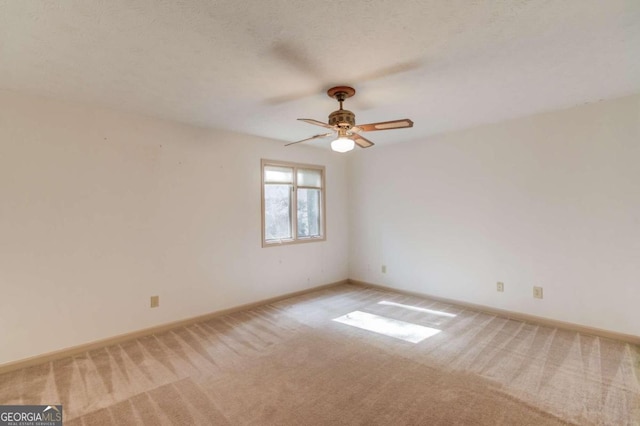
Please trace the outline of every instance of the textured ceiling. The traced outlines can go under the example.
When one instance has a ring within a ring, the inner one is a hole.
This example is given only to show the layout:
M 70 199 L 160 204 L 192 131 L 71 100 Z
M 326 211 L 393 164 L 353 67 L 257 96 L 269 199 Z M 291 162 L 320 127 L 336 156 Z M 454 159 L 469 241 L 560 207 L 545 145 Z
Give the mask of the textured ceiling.
M 300 0 L 101 0 L 29 1 L 0 0 L 0 88 L 71 100 L 77 100 L 210 127 L 222 128 L 289 141 L 321 133 L 323 129 L 294 120 L 299 117 L 323 120 L 337 105 L 324 92 L 335 84 L 352 84 L 359 92 L 344 105 L 355 112 L 359 123 L 408 117 L 414 120 L 415 128 L 368 134 L 375 143 L 399 142 L 489 122 L 640 92 L 640 0 L 471 1 L 381 0 L 318 1 Z

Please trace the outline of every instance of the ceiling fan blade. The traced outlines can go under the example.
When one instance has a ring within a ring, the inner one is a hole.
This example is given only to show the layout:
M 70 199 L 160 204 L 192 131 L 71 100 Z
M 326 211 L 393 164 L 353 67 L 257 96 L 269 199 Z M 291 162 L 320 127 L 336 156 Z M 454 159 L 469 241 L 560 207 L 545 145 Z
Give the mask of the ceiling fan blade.
M 301 75 L 310 76 L 319 81 L 320 81 L 325 77 L 325 73 L 322 67 L 323 64 L 315 59 L 315 55 L 307 49 L 303 49 L 302 46 L 297 45 L 287 42 L 277 42 L 271 49 L 270 53 L 278 59 L 298 71 Z
M 301 140 L 285 144 L 285 146 L 289 146 L 295 144 L 311 140 L 319 138 L 327 137 L 328 136 L 333 135 L 333 132 L 331 132 L 324 134 L 320 134 Z
M 374 143 L 367 139 L 357 134 L 354 134 L 351 138 L 357 145 L 363 148 L 367 148 L 372 146 L 375 144 Z
M 268 105 L 278 105 L 290 102 L 298 101 L 318 94 L 318 92 L 322 92 L 322 88 L 318 89 L 310 90 L 304 92 L 302 91 L 296 93 L 292 93 L 285 95 L 271 97 L 264 100 L 264 103 Z
M 409 119 L 399 119 L 401 120 L 396 120 L 384 122 L 380 122 L 367 124 L 357 124 L 357 131 L 361 131 L 365 132 L 370 131 L 385 130 L 403 128 L 408 128 L 413 127 L 413 122 Z
M 358 76 L 355 80 L 361 83 L 373 80 L 376 80 L 395 75 L 415 70 L 420 68 L 425 65 L 424 61 L 420 60 L 414 60 L 410 61 L 398 63 L 385 68 L 375 70 L 366 74 Z
M 335 130 L 335 127 L 323 122 L 318 121 L 318 120 L 302 118 L 297 119 L 300 121 L 308 122 L 307 123 L 316 125 Z

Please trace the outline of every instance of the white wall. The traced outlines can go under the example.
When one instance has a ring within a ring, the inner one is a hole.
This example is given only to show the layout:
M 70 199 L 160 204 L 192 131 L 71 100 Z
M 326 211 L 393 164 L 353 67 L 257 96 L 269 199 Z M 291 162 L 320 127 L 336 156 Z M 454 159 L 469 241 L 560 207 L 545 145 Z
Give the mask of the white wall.
M 188 126 L 131 114 L 0 91 L 0 364 L 100 339 L 335 281 L 351 278 L 640 336 L 640 165 L 640 95 L 468 130 L 417 142 L 359 150 L 347 156 L 304 146 L 284 148 L 281 142 Z M 261 249 L 260 241 L 260 157 L 327 165 L 327 242 Z M 544 286 L 545 298 L 537 301 L 530 296 L 533 284 Z M 159 309 L 149 309 L 149 296 L 158 294 L 162 301 Z M 505 293 L 494 291 L 497 280 L 506 282 Z M 380 273 L 382 263 L 388 266 L 387 274 Z
M 640 115 L 640 96 L 633 96 L 471 129 L 416 142 L 376 148 L 350 156 L 350 277 L 368 282 L 640 336 Z M 532 299 L 532 285 L 544 287 L 544 300 Z M 496 293 L 496 281 L 505 281 L 505 293 Z M 387 274 L 381 274 L 381 264 L 388 266 Z
M 330 151 L 301 146 L 284 148 L 283 143 L 244 135 L 201 129 L 131 114 L 25 96 L 9 92 L 0 93 L 0 364 L 108 337 L 348 278 L 346 158 Z M 326 165 L 327 178 L 327 241 L 293 246 L 261 248 L 260 192 L 260 158 L 287 160 Z M 160 295 L 160 308 L 149 309 L 149 296 Z

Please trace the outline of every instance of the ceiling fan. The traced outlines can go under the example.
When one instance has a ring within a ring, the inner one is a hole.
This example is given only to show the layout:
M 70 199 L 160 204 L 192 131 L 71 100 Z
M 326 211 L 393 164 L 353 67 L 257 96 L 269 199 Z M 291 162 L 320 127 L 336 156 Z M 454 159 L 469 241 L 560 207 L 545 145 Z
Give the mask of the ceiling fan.
M 355 120 L 355 115 L 353 112 L 343 109 L 343 103 L 347 98 L 351 97 L 356 93 L 354 88 L 346 86 L 339 86 L 331 88 L 327 92 L 328 96 L 335 99 L 339 102 L 339 109 L 330 113 L 328 124 L 317 120 L 302 118 L 298 120 L 333 130 L 330 132 L 316 135 L 309 138 L 286 144 L 285 146 L 291 145 L 315 139 L 323 138 L 337 134 L 337 138 L 331 142 L 331 149 L 338 152 L 347 152 L 353 149 L 356 144 L 364 149 L 370 147 L 375 144 L 358 133 L 363 132 L 413 127 L 413 122 L 409 119 L 403 119 L 390 121 L 356 125 Z

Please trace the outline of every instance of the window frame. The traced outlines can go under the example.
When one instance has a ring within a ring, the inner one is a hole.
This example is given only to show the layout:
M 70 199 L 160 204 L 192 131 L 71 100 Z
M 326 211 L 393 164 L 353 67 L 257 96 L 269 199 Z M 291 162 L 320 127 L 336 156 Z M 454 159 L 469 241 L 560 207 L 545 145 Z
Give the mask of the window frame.
M 294 244 L 301 244 L 315 242 L 326 241 L 326 185 L 325 166 L 276 160 L 261 159 L 261 234 L 262 247 L 270 247 Z M 292 238 L 279 240 L 266 240 L 266 233 L 265 190 L 265 166 L 286 167 L 293 169 L 293 177 L 291 201 L 290 224 Z M 297 229 L 298 227 L 298 189 L 320 189 L 320 215 L 319 222 L 320 236 L 304 237 L 298 237 Z M 298 175 L 298 169 L 308 169 L 320 171 L 321 177 L 321 188 L 297 185 Z

